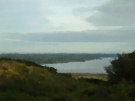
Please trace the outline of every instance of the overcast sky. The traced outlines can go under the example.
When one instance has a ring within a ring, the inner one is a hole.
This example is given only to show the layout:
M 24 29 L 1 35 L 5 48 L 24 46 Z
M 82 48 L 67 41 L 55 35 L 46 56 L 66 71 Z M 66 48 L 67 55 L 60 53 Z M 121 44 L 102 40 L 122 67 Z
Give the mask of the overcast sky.
M 22 53 L 64 53 L 115 53 L 131 52 L 135 50 L 135 0 L 0 0 L 0 53 L 13 53 L 17 52 Z

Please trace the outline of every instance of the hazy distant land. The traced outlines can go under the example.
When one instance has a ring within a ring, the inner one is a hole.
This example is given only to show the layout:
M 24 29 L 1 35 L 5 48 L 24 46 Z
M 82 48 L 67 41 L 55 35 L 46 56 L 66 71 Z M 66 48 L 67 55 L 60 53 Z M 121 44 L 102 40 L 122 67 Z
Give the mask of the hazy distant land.
M 60 63 L 75 62 L 83 62 L 87 60 L 90 60 L 102 58 L 112 57 L 116 57 L 116 54 L 99 54 L 101 53 L 97 54 L 85 54 L 81 53 L 83 54 L 79 53 L 81 54 L 77 53 L 78 54 L 74 53 L 54 53 L 46 54 L 48 53 L 44 54 L 18 54 L 14 53 L 16 54 L 12 54 L 8 53 L 10 54 L 0 54 L 0 58 L 4 58 L 15 59 L 19 59 L 26 60 L 34 62 L 38 64 L 45 64 Z

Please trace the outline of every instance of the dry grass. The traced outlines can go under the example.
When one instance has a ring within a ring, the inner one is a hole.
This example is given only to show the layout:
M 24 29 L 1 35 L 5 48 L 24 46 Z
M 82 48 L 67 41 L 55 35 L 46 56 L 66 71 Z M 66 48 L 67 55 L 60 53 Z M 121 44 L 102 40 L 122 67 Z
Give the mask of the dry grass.
M 72 77 L 76 79 L 83 78 L 93 79 L 97 79 L 107 81 L 108 79 L 107 80 L 107 75 L 105 74 L 97 74 L 83 73 L 74 73 L 73 72 Z

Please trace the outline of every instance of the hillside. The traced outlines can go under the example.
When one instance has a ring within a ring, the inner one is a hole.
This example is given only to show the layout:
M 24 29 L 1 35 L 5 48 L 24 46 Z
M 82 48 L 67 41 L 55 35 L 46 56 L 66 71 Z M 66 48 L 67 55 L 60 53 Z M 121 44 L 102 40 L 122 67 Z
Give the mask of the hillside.
M 71 54 L 67 53 L 69 54 L 63 53 L 51 53 L 49 54 L 0 54 L 0 58 L 4 58 L 17 59 L 21 59 L 29 61 L 32 61 L 38 64 L 53 63 L 64 63 L 69 62 L 84 61 L 88 60 L 97 59 L 102 57 L 106 58 L 104 57 L 114 57 L 117 55 L 113 54 L 77 54 L 73 53 Z
M 122 84 L 112 85 L 104 81 L 102 81 L 94 79 L 76 79 L 72 78 L 69 74 L 59 74 L 55 72 L 55 70 L 44 67 L 44 68 L 34 63 L 20 60 L 15 60 L 1 59 L 0 62 L 0 101 L 134 101 L 135 99 L 134 95 L 135 90 L 135 86 L 131 84 L 130 86 L 125 84 Z

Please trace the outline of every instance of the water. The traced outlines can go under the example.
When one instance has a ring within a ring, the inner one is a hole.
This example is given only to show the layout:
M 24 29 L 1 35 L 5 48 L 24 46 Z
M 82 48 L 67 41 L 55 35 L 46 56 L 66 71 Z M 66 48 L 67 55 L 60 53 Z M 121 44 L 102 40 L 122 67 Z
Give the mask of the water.
M 46 64 L 46 66 L 53 67 L 60 73 L 105 73 L 104 67 L 107 66 L 109 66 L 111 61 L 112 60 L 115 58 L 103 58 L 101 59 L 96 59 L 88 61 L 82 62 L 74 62 L 64 63 L 50 64 Z

